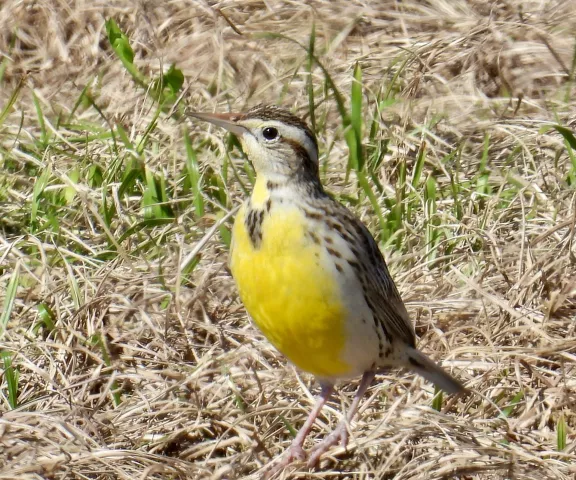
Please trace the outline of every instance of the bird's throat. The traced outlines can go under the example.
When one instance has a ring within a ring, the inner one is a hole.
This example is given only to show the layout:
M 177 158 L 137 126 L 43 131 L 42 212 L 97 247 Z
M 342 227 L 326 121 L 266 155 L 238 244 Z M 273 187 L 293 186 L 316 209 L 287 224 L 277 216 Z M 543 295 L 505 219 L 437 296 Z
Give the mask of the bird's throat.
M 264 207 L 266 203 L 269 199 L 271 193 L 268 187 L 269 182 L 265 175 L 261 174 L 257 176 L 253 191 L 251 197 L 251 204 L 252 208 L 260 209 Z

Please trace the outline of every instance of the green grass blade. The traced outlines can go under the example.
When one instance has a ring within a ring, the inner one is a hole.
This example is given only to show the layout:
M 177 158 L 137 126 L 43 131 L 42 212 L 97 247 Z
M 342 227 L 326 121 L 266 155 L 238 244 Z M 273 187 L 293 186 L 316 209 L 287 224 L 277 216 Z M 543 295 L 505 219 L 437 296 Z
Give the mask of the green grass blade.
M 31 208 L 30 213 L 30 219 L 31 231 L 33 232 L 37 229 L 37 224 L 38 214 L 40 210 L 40 201 L 42 197 L 43 193 L 45 189 L 48 184 L 52 171 L 51 167 L 47 166 L 42 172 L 34 184 Z
M 560 125 L 553 125 L 552 128 L 554 129 L 559 133 L 560 133 L 568 145 L 574 150 L 576 150 L 576 137 L 575 137 L 573 132 L 568 128 L 564 127 Z
M 376 136 L 380 128 L 380 124 L 379 119 L 381 110 L 379 109 L 379 105 L 381 101 L 382 87 L 380 87 L 373 110 L 372 119 L 370 126 L 369 135 L 369 140 L 370 144 L 375 144 L 376 140 Z
M 229 227 L 223 224 L 219 228 L 219 233 L 221 241 L 228 249 L 230 249 L 232 240 L 232 233 Z
M 547 125 L 539 129 L 539 134 L 543 134 L 547 132 L 552 129 L 556 130 L 559 134 L 563 137 L 567 152 L 571 162 L 571 168 L 568 174 L 568 180 L 571 186 L 576 185 L 576 156 L 575 152 L 576 148 L 576 138 L 571 130 L 563 126 L 559 125 Z
M 384 102 L 392 100 L 394 97 L 394 90 L 397 85 L 398 81 L 405 69 L 408 64 L 411 60 L 411 57 L 407 57 L 401 62 L 401 66 L 398 68 L 396 68 L 396 61 L 390 65 L 389 69 L 394 69 L 395 72 L 391 80 L 388 84 L 388 88 L 383 96 Z
M 42 148 L 46 148 L 49 140 L 47 132 L 45 119 L 40 102 L 34 91 L 33 90 L 32 95 L 33 101 L 36 111 L 40 128 L 40 139 Z
M 520 390 L 513 398 L 507 406 L 502 409 L 500 415 L 499 413 L 499 418 L 508 418 L 511 414 L 516 406 L 524 397 L 524 393 Z
M 426 142 L 423 140 L 419 148 L 412 174 L 411 185 L 408 195 L 408 199 L 406 203 L 405 219 L 409 224 L 412 220 L 412 215 L 413 209 L 419 209 L 419 199 L 418 190 L 421 180 L 422 173 L 426 157 Z
M 426 208 L 426 247 L 428 260 L 434 259 L 436 255 L 436 248 L 438 241 L 438 230 L 439 222 L 437 216 L 437 205 L 436 201 L 437 193 L 437 184 L 434 177 L 430 176 L 426 182 L 424 196 Z
M 148 143 L 148 140 L 151 138 L 150 135 L 153 132 L 157 125 L 157 120 L 162 110 L 159 108 L 157 108 L 154 116 L 151 121 L 148 125 L 136 147 L 136 151 L 139 157 L 142 155 Z
M 433 398 L 432 404 L 432 408 L 437 411 L 441 413 L 443 401 L 443 391 L 439 388 L 435 386 L 435 394 Z
M 346 170 L 346 174 L 345 181 L 348 182 L 350 171 L 355 170 L 358 174 L 360 171 L 358 168 L 360 161 L 358 157 L 358 149 L 356 132 L 350 126 L 345 132 L 344 136 L 348 147 L 349 153 L 349 157 L 347 166 Z
M 141 178 L 141 170 L 137 168 L 131 168 L 127 170 L 127 171 L 122 181 L 118 190 L 118 195 L 120 198 L 127 192 L 132 190 L 136 186 L 137 180 Z
M 354 68 L 353 78 L 351 90 L 350 120 L 355 139 L 354 144 L 349 146 L 350 149 L 355 148 L 355 155 L 350 154 L 350 160 L 354 159 L 354 163 L 351 167 L 358 172 L 364 170 L 364 161 L 362 147 L 363 119 L 362 112 L 363 89 L 362 82 L 362 71 L 359 63 L 357 62 Z
M 197 254 L 188 259 L 188 261 L 183 265 L 182 265 L 180 274 L 181 276 L 181 284 L 187 284 L 191 282 L 192 273 L 193 273 L 195 269 L 199 264 L 202 257 L 202 254 Z
M 297 436 L 298 430 L 293 426 L 291 422 L 288 421 L 286 417 L 281 414 L 279 414 L 279 418 L 286 428 L 291 436 L 294 438 Z
M 76 309 L 78 309 L 83 305 L 82 298 L 80 288 L 74 272 L 66 259 L 64 259 L 68 273 L 68 277 L 70 288 L 70 292 Z
M 120 60 L 124 67 L 132 77 L 135 82 L 142 87 L 147 88 L 147 84 L 145 76 L 138 70 L 134 64 L 134 52 L 131 46 L 128 38 L 120 29 L 117 23 L 113 19 L 109 19 L 105 23 L 106 30 L 108 39 L 113 50 Z
M 565 418 L 563 414 L 559 418 L 557 425 L 557 451 L 563 451 L 566 449 L 567 441 L 567 431 Z
M 489 162 L 490 142 L 490 134 L 486 132 L 484 139 L 484 144 L 481 158 L 479 168 L 479 174 L 477 180 L 476 187 L 476 191 L 483 196 L 490 195 L 491 189 L 489 184 L 490 170 L 488 167 Z
M 68 179 L 72 185 L 64 187 L 63 191 L 61 196 L 63 201 L 66 205 L 70 205 L 73 201 L 77 193 L 77 186 L 79 182 L 80 178 L 80 173 L 78 168 L 73 168 L 68 174 Z
M 20 278 L 20 263 L 16 263 L 14 270 L 11 275 L 5 295 L 2 311 L 0 318 L 0 339 L 6 330 L 13 309 Z
M 386 239 L 386 224 L 383 212 L 378 201 L 378 199 L 375 195 L 372 189 L 366 176 L 365 172 L 359 171 L 357 175 L 358 182 L 362 190 L 366 195 L 370 201 L 371 205 L 375 212 L 379 223 L 381 240 L 384 242 Z
M 307 69 L 308 73 L 307 82 L 307 88 L 309 112 L 309 116 L 311 128 L 315 133 L 316 129 L 315 104 L 314 86 L 313 79 L 314 56 L 316 36 L 315 23 L 313 23 L 309 41 L 307 60 Z
M 38 305 L 37 309 L 39 320 L 35 325 L 33 329 L 33 333 L 37 334 L 40 328 L 44 328 L 49 334 L 55 330 L 56 321 L 56 317 L 53 311 L 49 305 L 43 302 Z
M 126 149 L 133 153 L 135 155 L 137 150 L 136 148 L 130 139 L 127 133 L 124 128 L 121 124 L 117 124 L 116 129 L 118 136 L 124 145 Z
M 169 204 L 169 199 L 165 181 L 162 173 L 155 174 L 148 168 L 146 168 L 145 175 L 146 183 L 146 187 L 142 195 L 141 204 L 144 214 L 144 218 L 147 220 L 171 219 L 175 216 Z
M 186 153 L 186 157 L 185 161 L 188 178 L 193 198 L 193 202 L 196 214 L 200 219 L 204 214 L 204 202 L 202 194 L 202 186 L 201 177 L 198 164 L 196 150 L 193 148 L 191 140 L 187 132 L 184 134 L 184 138 Z
M 18 390 L 19 371 L 14 368 L 12 361 L 12 354 L 7 351 L 2 351 L 1 355 L 3 363 L 4 376 L 6 380 L 7 387 L 8 393 L 8 402 L 11 408 L 14 409 L 18 407 Z
M 174 218 L 174 213 L 170 204 L 170 194 L 167 186 L 166 179 L 162 170 L 160 170 L 156 177 L 157 188 L 159 201 L 162 214 L 162 218 Z
M 88 83 L 82 90 L 75 102 L 66 121 L 66 124 L 70 124 L 72 121 L 79 107 L 84 104 L 93 105 L 93 100 L 90 94 L 90 87 Z
M 402 232 L 405 210 L 404 201 L 406 197 L 406 171 L 407 173 L 406 159 L 402 159 L 398 165 L 398 180 L 396 190 L 396 197 L 394 202 L 390 207 L 390 212 L 386 223 L 388 232 L 386 241 L 394 235 L 396 234 L 395 240 L 398 248 L 401 248 L 402 239 L 402 235 L 395 232 Z
M 418 152 L 416 161 L 413 172 L 411 184 L 415 190 L 419 186 L 422 173 L 425 162 L 426 156 L 426 141 L 422 141 Z
M 158 219 L 163 217 L 159 203 L 159 194 L 157 190 L 157 185 L 153 173 L 147 167 L 145 172 L 146 188 L 143 193 L 141 200 L 144 218 L 148 220 L 151 219 Z
M 24 79 L 21 79 L 17 86 L 12 93 L 9 98 L 7 103 L 4 107 L 0 112 L 0 127 L 2 125 L 10 113 L 19 96 L 20 92 L 24 85 Z

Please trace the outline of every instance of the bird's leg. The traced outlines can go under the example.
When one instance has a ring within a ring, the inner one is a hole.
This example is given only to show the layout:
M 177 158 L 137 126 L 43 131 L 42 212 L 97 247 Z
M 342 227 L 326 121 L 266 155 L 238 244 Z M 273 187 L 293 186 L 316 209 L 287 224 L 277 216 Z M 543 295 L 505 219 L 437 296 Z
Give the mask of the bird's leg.
M 330 397 L 334 388 L 332 384 L 322 384 L 321 388 L 321 392 L 313 408 L 305 422 L 298 432 L 291 445 L 278 462 L 267 468 L 262 477 L 263 480 L 269 479 L 278 472 L 282 470 L 294 460 L 303 460 L 307 457 L 303 447 L 304 441 L 311 430 L 321 410 Z
M 346 449 L 348 438 L 348 433 L 347 426 L 353 418 L 358 408 L 360 401 L 374 378 L 375 374 L 372 370 L 364 373 L 362 379 L 349 410 L 345 419 L 342 419 L 333 432 L 320 443 L 313 447 L 308 458 L 308 467 L 314 467 L 317 463 L 322 455 L 333 446 L 339 443 Z

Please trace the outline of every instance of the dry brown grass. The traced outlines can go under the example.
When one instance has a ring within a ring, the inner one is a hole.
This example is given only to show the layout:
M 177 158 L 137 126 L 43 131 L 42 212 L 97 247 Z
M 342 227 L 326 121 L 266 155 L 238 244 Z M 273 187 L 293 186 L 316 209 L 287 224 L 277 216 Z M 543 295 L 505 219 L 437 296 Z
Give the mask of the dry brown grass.
M 8 283 L 18 270 L 18 287 L 6 331 L 0 331 L 0 351 L 10 354 L 18 377 L 18 406 L 11 409 L 5 372 L 0 379 L 0 478 L 211 479 L 257 478 L 259 470 L 292 440 L 285 422 L 297 429 L 309 411 L 318 388 L 311 377 L 296 371 L 249 325 L 226 267 L 227 250 L 217 234 L 206 237 L 218 216 L 241 201 L 243 194 L 232 174 L 224 190 L 229 196 L 226 207 L 218 206 L 206 190 L 207 208 L 204 218 L 197 218 L 182 180 L 184 158 L 183 125 L 162 115 L 142 156 L 151 170 L 164 172 L 177 218 L 173 223 L 146 228 L 119 242 L 119 237 L 141 217 L 141 189 L 118 195 L 119 180 L 105 187 L 91 187 L 85 172 L 96 163 L 106 172 L 116 160 L 130 157 L 121 142 L 115 151 L 109 138 L 73 142 L 73 137 L 121 123 L 133 140 L 143 134 L 154 113 L 154 104 L 131 80 L 105 40 L 104 20 L 114 17 L 133 42 L 139 67 L 153 75 L 175 61 L 187 77 L 185 102 L 193 108 L 226 110 L 260 102 L 279 103 L 306 113 L 306 53 L 287 41 L 258 39 L 257 32 L 277 31 L 306 44 L 315 21 L 318 54 L 342 92 L 350 92 L 353 64 L 361 61 L 369 122 L 377 91 L 396 81 L 390 104 L 380 113 L 381 137 L 390 139 L 390 151 L 377 175 L 386 195 L 393 198 L 400 164 L 411 165 L 423 140 L 429 149 L 424 175 L 436 175 L 440 192 L 450 191 L 450 173 L 463 184 L 479 175 L 482 152 L 488 134 L 491 195 L 484 198 L 467 185 L 461 193 L 462 218 L 454 217 L 454 198 L 439 196 L 438 217 L 452 237 L 438 248 L 440 260 L 427 261 L 425 201 L 403 224 L 404 242 L 385 248 L 394 275 L 414 317 L 421 346 L 463 379 L 474 394 L 444 401 L 441 414 L 430 407 L 434 388 L 409 374 L 398 372 L 379 377 L 353 426 L 348 452 L 335 448 L 315 472 L 289 468 L 282 478 L 397 479 L 568 479 L 576 477 L 576 367 L 575 189 L 565 180 L 573 168 L 564 139 L 555 131 L 540 131 L 547 124 L 575 125 L 573 66 L 576 1 L 311 1 L 164 1 L 3 0 L 0 4 L 0 56 L 9 59 L 0 88 L 0 113 L 21 81 L 24 85 L 0 131 L 0 296 L 6 308 Z M 355 195 L 355 181 L 344 181 L 347 152 L 333 98 L 322 93 L 323 73 L 314 69 L 321 148 L 331 148 L 324 181 L 337 195 Z M 312 438 L 322 438 L 337 423 L 356 386 L 345 382 L 317 425 Z M 193 126 L 196 145 L 204 138 L 216 146 L 199 153 L 202 171 L 219 171 L 223 148 L 221 131 L 206 137 L 205 126 Z M 70 201 L 54 210 L 49 197 L 34 195 L 41 173 L 49 172 L 47 192 L 73 188 Z M 64 121 L 86 85 L 92 85 L 92 94 L 106 121 L 90 105 L 80 107 L 71 126 Z M 182 261 L 200 244 L 201 260 L 190 280 L 182 281 Z M 44 111 L 51 140 L 46 148 L 37 146 L 41 134 L 32 91 Z M 56 320 L 55 328 L 38 328 L 38 305 L 49 305 Z M 355 209 L 374 232 L 379 225 L 367 201 L 362 200 Z M 103 218 L 102 198 L 116 202 L 117 212 L 109 225 Z M 558 452 L 557 429 L 563 418 L 567 427 L 567 447 Z M 458 166 L 442 159 L 458 147 L 462 152 Z M 39 204 L 39 227 L 30 226 L 31 208 Z

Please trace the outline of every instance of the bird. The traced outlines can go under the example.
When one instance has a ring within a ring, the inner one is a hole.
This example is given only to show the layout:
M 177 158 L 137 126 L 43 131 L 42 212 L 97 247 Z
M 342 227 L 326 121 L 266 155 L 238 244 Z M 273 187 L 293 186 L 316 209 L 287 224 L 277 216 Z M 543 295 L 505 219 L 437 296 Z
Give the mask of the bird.
M 320 384 L 320 393 L 314 406 L 286 452 L 268 466 L 262 478 L 269 478 L 294 461 L 305 461 L 311 469 L 329 449 L 339 443 L 346 447 L 348 436 L 347 427 L 357 411 L 360 401 L 377 373 L 395 367 L 409 368 L 451 395 L 466 392 L 463 385 L 417 348 L 414 327 L 376 241 L 367 228 L 354 214 L 325 191 L 319 175 L 319 151 L 316 136 L 303 119 L 280 107 L 260 104 L 243 113 L 188 113 L 191 117 L 219 126 L 236 135 L 244 152 L 253 165 L 256 176 L 252 192 L 239 209 L 234 222 L 230 252 L 230 269 L 238 289 L 240 298 L 252 320 L 274 347 L 299 369 L 311 373 Z M 362 376 L 348 413 L 330 434 L 307 453 L 304 449 L 304 443 L 323 407 L 332 394 L 337 381 L 350 379 Z

